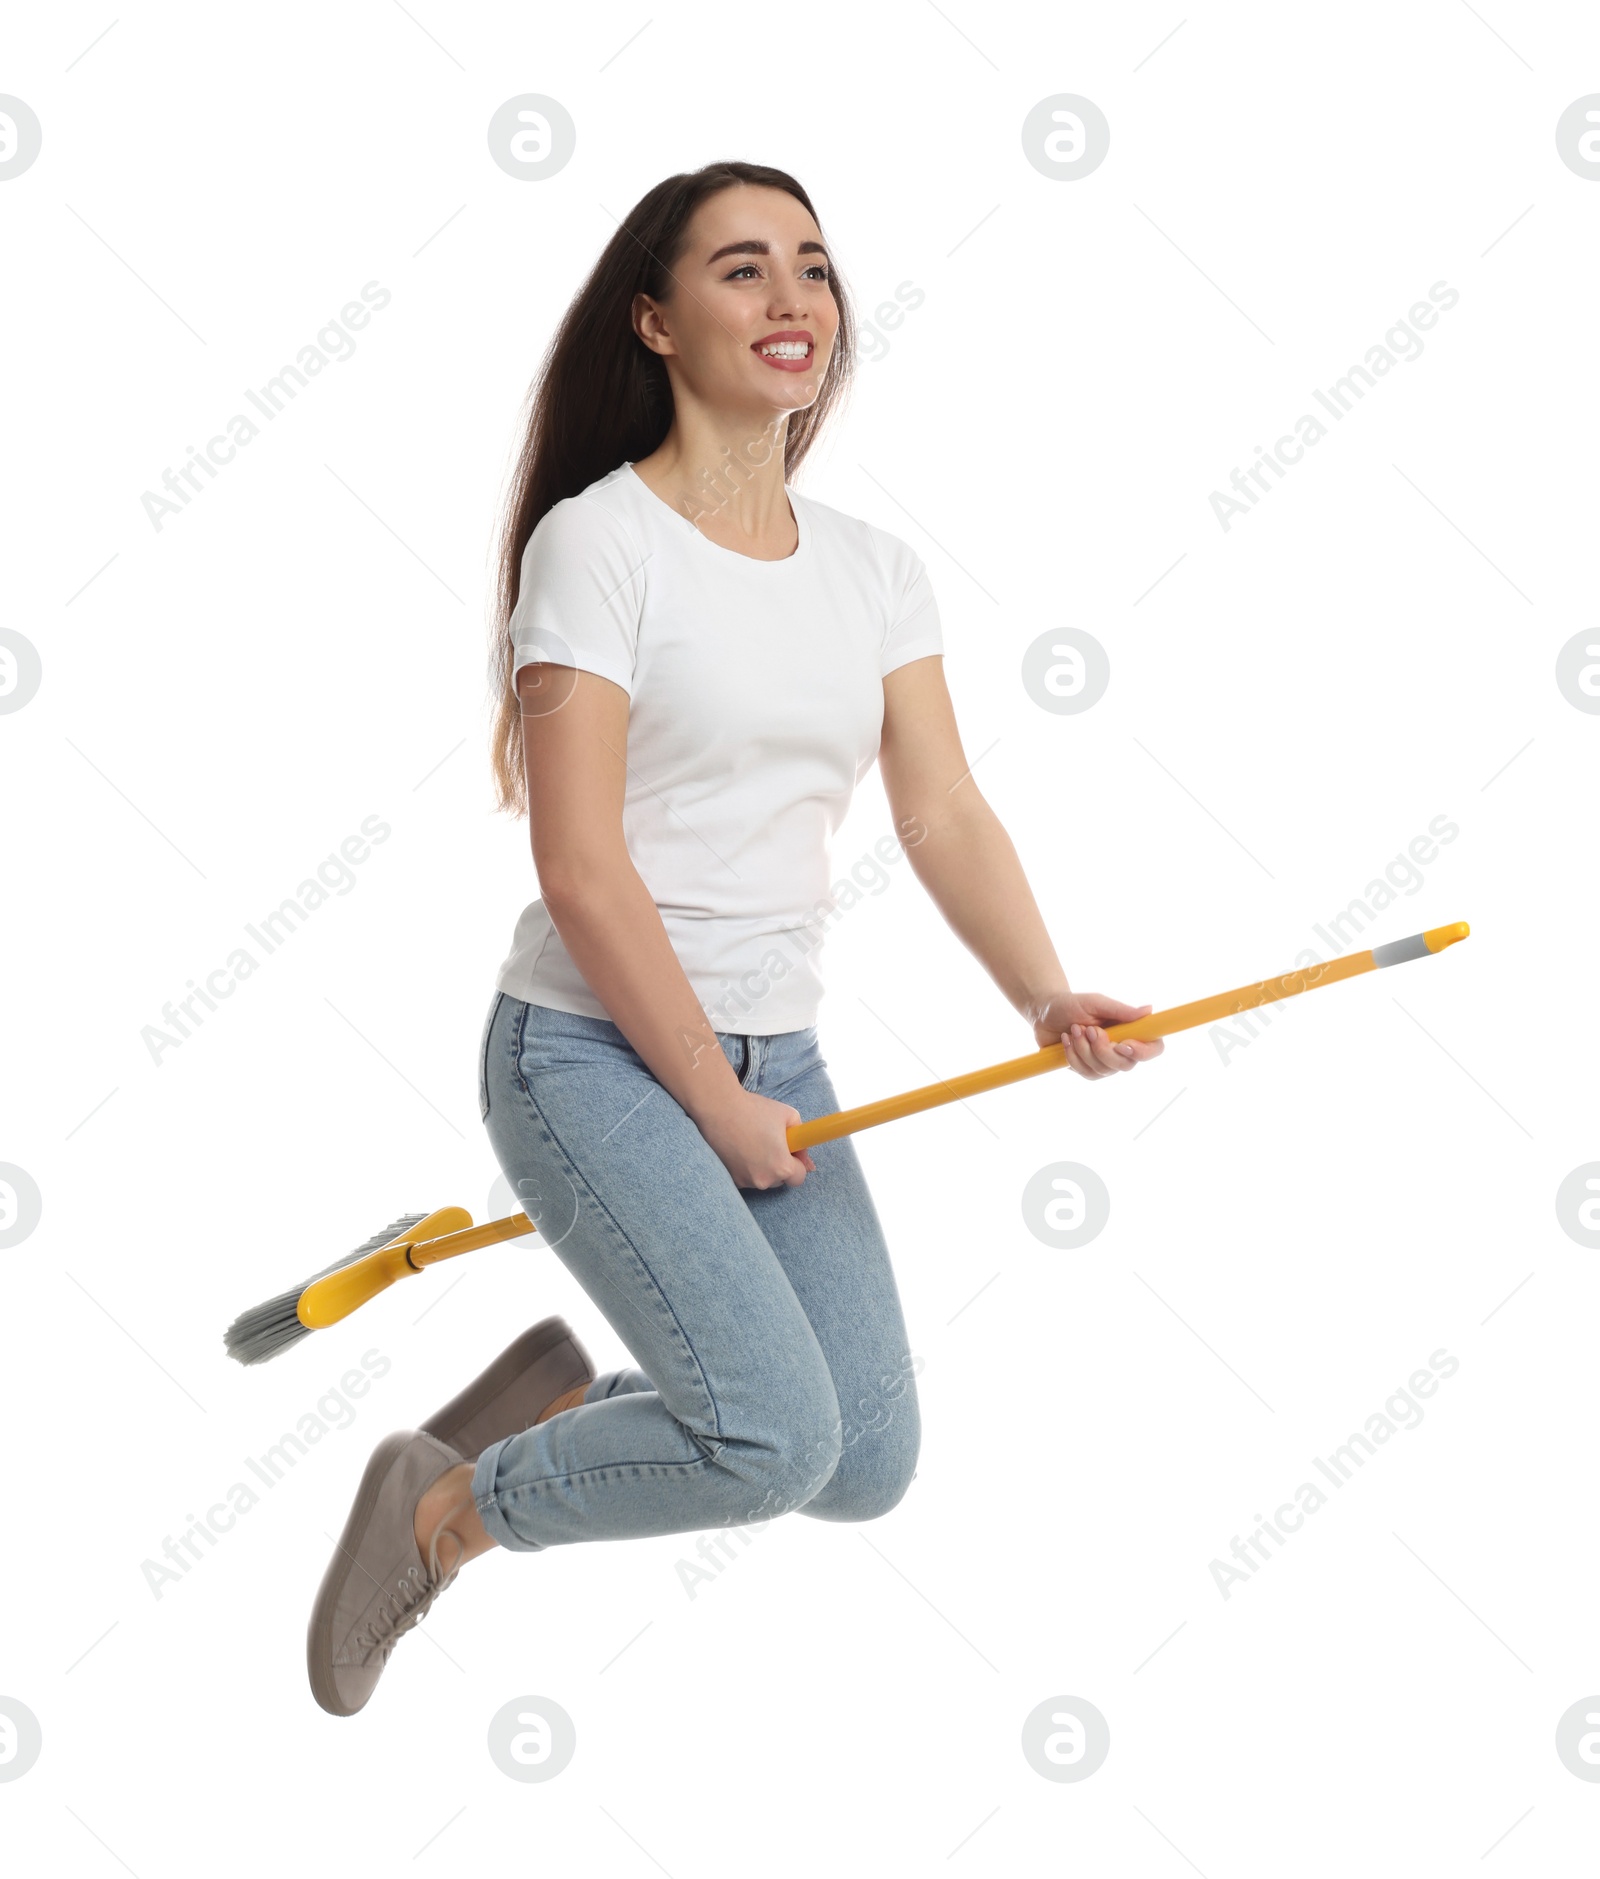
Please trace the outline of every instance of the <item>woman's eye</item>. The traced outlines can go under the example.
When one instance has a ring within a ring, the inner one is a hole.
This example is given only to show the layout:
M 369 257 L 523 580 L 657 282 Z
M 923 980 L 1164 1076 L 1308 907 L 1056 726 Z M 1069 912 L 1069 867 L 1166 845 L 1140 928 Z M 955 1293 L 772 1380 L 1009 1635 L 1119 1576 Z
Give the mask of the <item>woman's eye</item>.
M 804 271 L 808 273 L 818 273 L 823 283 L 827 284 L 831 277 L 828 272 L 825 264 L 813 264 Z M 731 272 L 727 279 L 737 279 L 746 272 L 756 270 L 756 263 L 745 263 Z

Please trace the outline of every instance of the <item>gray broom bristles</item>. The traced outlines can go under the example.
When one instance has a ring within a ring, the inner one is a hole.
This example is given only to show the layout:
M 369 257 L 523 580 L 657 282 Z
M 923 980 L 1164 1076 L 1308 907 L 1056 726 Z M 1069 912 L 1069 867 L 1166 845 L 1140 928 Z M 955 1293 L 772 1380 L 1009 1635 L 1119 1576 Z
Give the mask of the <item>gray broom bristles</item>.
M 403 1216 L 345 1256 L 292 1289 L 240 1313 L 224 1334 L 228 1354 L 245 1366 L 270 1360 L 311 1333 L 299 1320 L 297 1310 L 301 1295 L 314 1281 L 330 1274 L 399 1238 L 428 1216 L 420 1213 Z

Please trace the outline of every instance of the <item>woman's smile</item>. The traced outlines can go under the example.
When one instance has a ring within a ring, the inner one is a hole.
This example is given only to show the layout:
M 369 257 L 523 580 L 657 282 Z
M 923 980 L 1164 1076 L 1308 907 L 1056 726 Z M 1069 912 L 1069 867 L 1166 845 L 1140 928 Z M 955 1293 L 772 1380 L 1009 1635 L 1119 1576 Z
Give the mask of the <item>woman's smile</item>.
M 777 370 L 789 372 L 804 372 L 810 368 L 815 356 L 814 337 L 807 331 L 796 329 L 782 329 L 766 334 L 750 347 L 763 362 Z

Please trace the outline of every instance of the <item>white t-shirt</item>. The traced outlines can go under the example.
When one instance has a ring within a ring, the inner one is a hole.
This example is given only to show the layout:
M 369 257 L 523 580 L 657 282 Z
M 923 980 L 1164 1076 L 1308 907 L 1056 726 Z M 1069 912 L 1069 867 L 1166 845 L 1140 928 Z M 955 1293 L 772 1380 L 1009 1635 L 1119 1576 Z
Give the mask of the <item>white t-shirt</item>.
M 544 659 L 612 679 L 630 695 L 624 833 L 629 854 L 657 906 L 671 945 L 715 1030 L 746 1034 L 777 1033 L 814 1025 L 824 987 L 817 965 L 830 913 L 831 838 L 880 748 L 884 675 L 904 663 L 943 651 L 940 620 L 925 566 L 910 546 L 884 530 L 788 489 L 800 539 L 794 555 L 761 561 L 713 543 L 624 464 L 544 514 L 523 551 L 519 599 L 511 619 L 515 669 Z M 519 918 L 496 988 L 521 1000 L 597 1017 L 610 1017 L 572 960 L 541 900 Z

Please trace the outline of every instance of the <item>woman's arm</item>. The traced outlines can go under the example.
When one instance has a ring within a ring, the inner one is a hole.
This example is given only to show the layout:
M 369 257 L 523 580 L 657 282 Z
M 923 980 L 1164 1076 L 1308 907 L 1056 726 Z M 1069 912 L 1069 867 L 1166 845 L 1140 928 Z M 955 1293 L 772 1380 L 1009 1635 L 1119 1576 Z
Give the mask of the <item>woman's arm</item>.
M 1162 1040 L 1108 1044 L 1101 1026 L 1138 1017 L 1152 1007 L 1132 1007 L 1099 994 L 1073 994 L 1011 840 L 969 772 L 945 679 L 942 656 L 930 655 L 898 667 L 884 678 L 885 713 L 878 762 L 895 827 L 913 870 L 952 930 L 980 961 L 1013 1007 L 1030 1022 L 1040 1046 L 1064 1041 L 1072 1067 L 1094 1078 L 1161 1054 Z
M 533 856 L 545 907 L 568 953 L 606 1011 L 655 1076 L 697 1124 L 741 1187 L 797 1186 L 814 1166 L 808 1150 L 791 1155 L 783 1131 L 800 1117 L 796 1109 L 742 1088 L 672 946 L 653 898 L 633 864 L 622 830 L 630 701 L 622 686 L 573 667 L 534 662 L 518 671 Z

